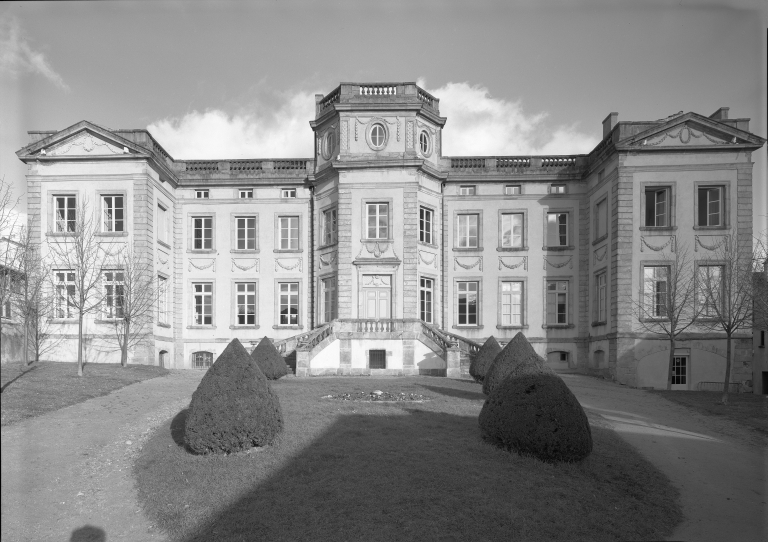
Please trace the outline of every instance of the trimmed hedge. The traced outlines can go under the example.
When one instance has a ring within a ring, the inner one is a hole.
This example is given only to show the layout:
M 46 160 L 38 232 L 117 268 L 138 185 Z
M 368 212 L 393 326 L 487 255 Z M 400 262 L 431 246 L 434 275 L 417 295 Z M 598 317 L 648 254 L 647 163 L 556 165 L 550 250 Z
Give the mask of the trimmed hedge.
M 265 336 L 256 347 L 251 354 L 251 356 L 268 380 L 276 380 L 290 373 L 284 359 L 279 353 L 270 339 Z
M 590 454 L 593 446 L 591 432 L 587 416 L 576 398 L 563 381 L 556 374 L 528 374 L 521 376 L 508 378 L 496 388 L 484 404 L 479 417 L 479 422 L 483 438 L 505 448 L 523 454 L 530 454 L 544 461 L 558 461 L 569 462 L 580 461 Z
M 495 358 L 502 350 L 497 340 L 491 335 L 485 342 L 481 348 L 474 357 L 470 365 L 469 372 L 476 382 L 482 382 Z
M 536 353 L 522 332 L 518 332 L 515 336 L 495 358 L 483 379 L 483 394 L 488 395 L 509 376 L 518 376 L 537 373 L 554 374 L 553 370 L 546 365 L 546 361 Z
M 184 441 L 189 449 L 197 454 L 218 453 L 230 453 L 271 444 L 284 427 L 279 399 L 270 388 L 267 379 L 238 340 L 234 338 L 206 373 L 192 397 L 185 425 Z

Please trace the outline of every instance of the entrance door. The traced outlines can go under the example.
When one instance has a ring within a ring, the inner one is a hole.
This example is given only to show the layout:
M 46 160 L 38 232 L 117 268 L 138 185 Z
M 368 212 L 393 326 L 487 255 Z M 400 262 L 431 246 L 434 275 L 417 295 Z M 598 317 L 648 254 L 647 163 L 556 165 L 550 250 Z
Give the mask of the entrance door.
M 688 356 L 674 356 L 673 361 L 673 366 L 671 388 L 674 390 L 688 390 Z
M 391 292 L 390 288 L 364 288 L 364 304 L 365 318 L 370 319 L 389 319 L 391 307 Z

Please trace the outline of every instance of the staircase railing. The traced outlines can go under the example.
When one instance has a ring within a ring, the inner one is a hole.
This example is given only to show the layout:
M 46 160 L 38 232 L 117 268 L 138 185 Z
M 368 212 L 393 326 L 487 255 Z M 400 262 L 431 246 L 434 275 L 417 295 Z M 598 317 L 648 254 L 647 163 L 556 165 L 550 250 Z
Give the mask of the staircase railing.
M 329 324 L 325 324 L 317 328 L 316 328 L 307 332 L 284 339 L 278 340 L 273 343 L 275 347 L 282 356 L 312 340 L 315 336 L 324 332 L 325 330 L 330 329 L 331 325 Z
M 458 343 L 460 350 L 472 356 L 477 353 L 480 349 L 482 345 L 476 342 L 456 334 L 442 330 L 441 331 L 442 334 Z

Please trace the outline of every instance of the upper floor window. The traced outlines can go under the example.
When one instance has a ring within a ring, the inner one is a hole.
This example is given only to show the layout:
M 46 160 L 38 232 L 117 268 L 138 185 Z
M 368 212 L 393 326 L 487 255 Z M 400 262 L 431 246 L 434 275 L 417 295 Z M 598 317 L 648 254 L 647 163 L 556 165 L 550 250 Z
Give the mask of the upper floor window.
M 251 281 L 246 283 L 236 283 L 236 297 L 237 319 L 237 325 L 255 325 L 256 319 L 256 284 Z
M 213 249 L 213 240 L 212 234 L 213 228 L 213 217 L 193 217 L 193 249 L 198 250 Z
M 719 226 L 723 225 L 723 187 L 700 187 L 697 194 L 698 202 L 698 226 Z
M 550 194 L 565 194 L 566 192 L 566 185 L 562 184 L 552 184 L 554 185 L 550 185 Z
M 284 188 L 282 189 L 281 190 L 281 198 L 295 198 L 297 197 L 297 193 L 295 188 Z
M 370 134 L 370 138 L 372 146 L 378 148 L 383 147 L 386 140 L 386 133 L 383 125 L 377 123 L 372 126 Z
M 547 281 L 546 309 L 547 313 L 547 324 L 568 324 L 568 281 Z
M 255 196 L 254 195 L 253 189 L 240 189 L 239 192 L 239 198 L 242 199 L 251 199 Z
M 299 283 L 292 282 L 290 283 L 279 283 L 279 325 L 298 325 L 299 299 Z
M 597 299 L 597 309 L 596 314 L 598 322 L 606 322 L 607 312 L 607 276 L 604 272 L 597 275 L 596 279 Z
M 278 218 L 279 228 L 279 250 L 299 250 L 299 216 L 281 216 Z
M 158 322 L 162 324 L 168 324 L 168 302 L 169 290 L 168 285 L 169 279 L 159 274 L 157 278 L 158 280 Z
M 477 248 L 479 244 L 478 230 L 479 216 L 478 214 L 459 214 L 457 217 L 457 239 L 459 248 Z
M 159 240 L 169 245 L 170 236 L 169 217 L 169 213 L 167 209 L 161 205 L 158 205 L 158 240 Z
M 468 186 L 460 186 L 460 187 L 459 191 L 460 195 L 476 195 L 476 186 L 472 185 Z
M 595 238 L 598 239 L 607 235 L 607 199 L 604 199 L 597 203 L 595 210 Z
M 428 244 L 433 244 L 433 210 L 424 207 L 420 207 L 419 216 L 419 241 Z
M 523 213 L 510 213 L 501 215 L 501 231 L 502 233 L 501 246 L 507 248 L 521 248 L 523 245 Z
M 523 324 L 523 281 L 505 282 L 501 282 L 501 325 L 510 326 Z
M 506 185 L 505 188 L 505 195 L 520 195 L 521 193 L 521 185 Z
M 104 195 L 101 197 L 102 207 L 102 232 L 124 232 L 124 210 L 123 203 L 125 198 L 121 195 Z
M 654 187 L 645 190 L 645 201 L 646 205 L 645 212 L 645 227 L 670 227 L 670 193 L 669 188 L 662 188 Z
M 208 199 L 209 197 L 209 190 L 207 189 L 203 189 L 199 190 L 195 190 L 195 198 L 198 199 Z
M 549 247 L 568 246 L 568 213 L 564 212 L 559 212 L 555 213 L 547 213 L 547 229 L 546 233 L 547 237 L 547 246 Z
M 237 243 L 236 250 L 256 250 L 256 218 L 252 216 L 246 217 L 236 217 Z
M 76 196 L 55 196 L 55 232 L 75 232 L 76 228 Z
M 322 231 L 322 235 L 323 245 L 331 245 L 337 243 L 338 236 L 337 225 L 337 209 L 330 209 L 323 212 Z
M 669 268 L 666 266 L 645 266 L 643 272 L 643 276 L 644 312 L 646 317 L 655 318 L 667 318 L 668 296 L 668 280 Z
M 55 302 L 55 312 L 56 318 L 64 319 L 65 318 L 73 318 L 75 315 L 75 307 L 74 303 L 76 288 L 75 273 L 67 270 L 55 271 L 55 289 L 56 293 Z
M 434 281 L 429 278 L 421 277 L 419 287 L 419 311 L 421 320 L 429 324 L 433 323 L 433 287 Z
M 104 319 L 122 319 L 124 316 L 124 273 L 120 271 L 108 271 L 103 274 L 104 299 L 103 308 L 103 315 Z
M 386 203 L 366 203 L 367 227 L 367 239 L 389 239 L 389 205 Z
M 426 131 L 421 131 L 419 138 L 419 142 L 421 153 L 425 155 L 429 155 L 430 145 L 430 141 L 429 136 Z
M 195 325 L 212 325 L 213 288 L 212 283 L 193 283 L 193 304 L 194 308 L 193 317 L 193 321 Z
M 478 299 L 479 283 L 476 281 L 459 281 L 457 285 L 457 325 L 478 325 Z

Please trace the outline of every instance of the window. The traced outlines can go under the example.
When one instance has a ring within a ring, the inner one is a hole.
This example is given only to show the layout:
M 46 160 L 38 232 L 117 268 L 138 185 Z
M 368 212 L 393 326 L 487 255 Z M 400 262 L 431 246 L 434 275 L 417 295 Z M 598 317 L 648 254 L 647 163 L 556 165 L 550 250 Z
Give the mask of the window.
M 479 246 L 478 241 L 478 229 L 479 215 L 475 214 L 457 214 L 458 238 L 458 248 L 476 248 Z
M 386 350 L 369 350 L 369 369 L 386 369 Z
M 119 271 L 108 271 L 103 274 L 104 299 L 103 310 L 103 318 L 108 320 L 117 319 L 122 319 L 124 316 L 124 273 Z
M 124 199 L 122 195 L 105 195 L 101 197 L 102 205 L 102 214 L 103 218 L 102 227 L 102 232 L 124 232 L 124 212 L 123 201 Z
M 595 211 L 595 238 L 599 239 L 607 235 L 607 199 L 604 199 L 597 203 Z
M 505 188 L 505 195 L 520 195 L 521 193 L 521 185 L 506 185 Z
M 426 131 L 421 131 L 419 138 L 419 143 L 420 149 L 422 154 L 428 155 L 430 150 L 430 141 L 429 136 Z
M 667 318 L 668 275 L 669 269 L 665 266 L 646 266 L 644 269 L 644 283 L 643 287 L 645 312 L 647 317 L 656 318 Z
M 601 169 L 598 173 L 597 178 L 597 182 L 600 183 L 604 179 L 605 169 Z
M 212 325 L 213 288 L 211 283 L 193 283 L 194 307 L 194 314 L 193 323 L 196 325 Z
M 501 234 L 502 232 L 501 246 L 507 248 L 523 248 L 523 213 L 512 213 L 510 214 L 501 214 Z
M 335 276 L 321 280 L 321 300 L 322 306 L 321 311 L 322 323 L 327 323 L 332 321 L 337 317 L 336 298 L 336 281 Z
M 195 190 L 195 198 L 198 199 L 208 199 L 209 197 L 209 190 L 207 189 L 204 189 L 200 190 Z
M 479 283 L 475 281 L 457 282 L 458 300 L 457 299 L 458 312 L 458 325 L 478 325 L 478 290 Z
M 235 217 L 237 237 L 236 244 L 236 250 L 256 250 L 256 218 L 252 216 L 250 217 Z
M 386 139 L 386 133 L 383 125 L 377 123 L 373 125 L 370 134 L 370 138 L 372 146 L 378 148 L 383 147 Z
M 566 185 L 558 185 L 552 184 L 554 185 L 550 185 L 550 194 L 565 194 L 566 192 Z
M 716 303 L 721 300 L 722 276 L 722 266 L 716 265 L 700 265 L 698 268 L 698 294 L 697 301 L 701 310 L 700 316 L 703 318 L 715 318 L 718 314 Z
M 546 299 L 547 321 L 547 325 L 568 324 L 568 281 L 547 281 L 547 292 Z
M 11 309 L 11 302 L 12 301 L 8 300 L 1 304 L 0 305 L 0 318 L 6 319 L 10 319 L 12 314 Z
M 279 283 L 279 325 L 298 325 L 298 311 L 299 307 L 298 303 L 299 283 Z
M 198 369 L 208 368 L 212 366 L 213 362 L 213 354 L 210 352 L 193 352 L 193 368 Z
M 431 209 L 420 207 L 419 222 L 419 241 L 428 244 L 432 244 L 433 242 L 432 232 L 433 224 L 433 212 Z
M 547 247 L 568 246 L 568 213 L 547 213 Z
M 162 324 L 168 324 L 168 298 L 169 294 L 168 283 L 168 278 L 158 275 L 158 322 Z
M 296 198 L 297 196 L 296 189 L 294 188 L 284 188 L 282 189 L 281 190 L 281 198 Z
M 213 217 L 193 217 L 193 249 L 198 250 L 207 250 L 213 248 L 212 241 Z
M 646 206 L 645 219 L 645 227 L 666 227 L 670 226 L 669 213 L 669 189 L 665 188 L 650 188 L 645 191 Z
M 55 232 L 75 232 L 76 226 L 76 196 L 55 196 Z
M 367 239 L 389 239 L 389 218 L 388 213 L 389 207 L 387 203 L 366 203 L 367 229 Z
M 278 217 L 279 229 L 279 246 L 280 250 L 299 250 L 299 216 L 282 216 Z
M 240 189 L 239 192 L 239 198 L 242 199 L 252 199 L 253 197 L 253 189 Z
M 722 210 L 723 192 L 722 187 L 700 187 L 698 190 L 698 226 L 719 226 L 723 225 L 722 214 Z
M 460 186 L 460 192 L 459 190 L 460 195 L 476 195 L 476 187 L 474 186 Z
M 158 205 L 158 240 L 164 243 L 169 244 L 170 237 L 169 218 L 169 213 L 167 209 L 161 205 Z
M 323 245 L 331 245 L 337 243 L 337 209 L 330 209 L 323 212 L 322 233 Z
M 75 273 L 70 271 L 55 271 L 56 285 L 55 313 L 57 318 L 63 319 L 75 317 L 75 308 L 74 303 L 76 287 L 75 278 Z
M 765 331 L 761 330 L 760 333 L 760 342 L 759 347 L 765 347 Z
M 554 351 L 547 354 L 547 362 L 550 364 L 567 364 L 568 362 L 569 353 L 566 351 Z
M 606 273 L 599 273 L 596 278 L 597 302 L 597 309 L 596 314 L 597 318 L 597 322 L 606 322 L 607 312 L 607 290 Z
M 255 325 L 256 321 L 256 284 L 251 282 L 246 283 L 236 283 L 236 295 L 237 325 Z
M 333 130 L 328 130 L 325 135 L 323 139 L 322 148 L 322 155 L 326 160 L 330 159 L 333 153 L 335 146 L 335 134 Z
M 506 326 L 518 326 L 523 325 L 523 282 L 501 282 L 501 325 Z
M 687 356 L 674 356 L 673 359 L 672 378 L 671 385 L 687 385 Z
M 420 319 L 429 324 L 433 324 L 433 280 L 431 279 L 422 277 L 420 280 L 419 290 L 420 308 Z

